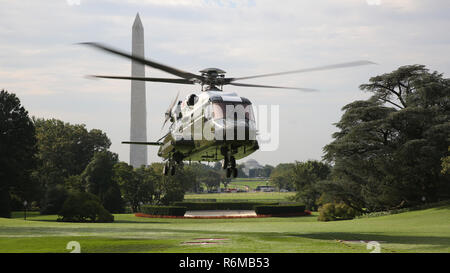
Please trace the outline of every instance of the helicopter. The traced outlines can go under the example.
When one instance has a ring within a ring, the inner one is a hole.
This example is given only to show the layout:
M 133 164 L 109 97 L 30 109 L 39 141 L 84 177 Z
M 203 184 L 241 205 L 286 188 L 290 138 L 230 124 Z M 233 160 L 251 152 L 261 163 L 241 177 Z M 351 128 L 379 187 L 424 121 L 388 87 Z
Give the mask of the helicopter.
M 235 92 L 225 92 L 222 88 L 226 85 L 245 87 L 281 89 L 288 89 L 309 92 L 318 90 L 309 88 L 291 87 L 241 83 L 235 81 L 265 77 L 324 70 L 366 65 L 375 63 L 368 61 L 357 61 L 282 72 L 265 74 L 243 77 L 225 77 L 226 72 L 218 68 L 208 68 L 201 70 L 199 75 L 168 66 L 152 60 L 130 54 L 103 44 L 92 42 L 87 42 L 82 44 L 119 56 L 135 61 L 142 64 L 169 73 L 179 78 L 164 78 L 94 75 L 90 76 L 97 78 L 131 80 L 193 85 L 197 84 L 201 85 L 201 92 L 187 95 L 185 99 L 178 100 L 179 92 L 164 114 L 165 118 L 162 128 L 170 121 L 169 131 L 161 138 L 154 142 L 123 141 L 122 144 L 130 144 L 159 146 L 158 154 L 164 161 L 163 175 L 175 175 L 177 168 L 182 168 L 184 161 L 214 162 L 222 161 L 222 167 L 226 172 L 226 178 L 237 177 L 238 173 L 236 161 L 250 155 L 259 149 L 256 123 L 251 101 L 247 98 L 241 97 Z

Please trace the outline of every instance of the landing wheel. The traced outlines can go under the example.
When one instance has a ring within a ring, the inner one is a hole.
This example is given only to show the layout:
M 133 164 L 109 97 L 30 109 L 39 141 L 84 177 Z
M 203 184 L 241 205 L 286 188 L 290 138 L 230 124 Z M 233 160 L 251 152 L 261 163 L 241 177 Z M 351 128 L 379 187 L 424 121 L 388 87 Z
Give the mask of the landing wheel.
M 164 165 L 163 171 L 163 175 L 166 176 L 168 175 L 169 171 L 169 165 L 167 161 Z
M 232 174 L 233 178 L 236 178 L 238 174 L 238 172 L 237 168 L 232 168 Z
M 224 170 L 228 168 L 229 162 L 228 158 L 225 157 L 222 163 L 222 167 Z
M 231 177 L 232 173 L 232 169 L 231 168 L 227 168 L 226 171 L 226 177 L 229 178 Z
M 230 160 L 230 167 L 234 169 L 236 166 L 236 161 L 234 157 L 231 157 Z

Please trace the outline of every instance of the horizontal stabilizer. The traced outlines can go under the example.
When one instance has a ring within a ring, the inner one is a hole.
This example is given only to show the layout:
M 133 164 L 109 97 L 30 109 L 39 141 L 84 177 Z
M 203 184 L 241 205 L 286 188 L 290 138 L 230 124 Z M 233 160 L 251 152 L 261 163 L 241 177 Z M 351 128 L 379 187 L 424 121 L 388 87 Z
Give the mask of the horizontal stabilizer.
M 130 144 L 145 145 L 149 145 L 160 146 L 164 144 L 161 142 L 137 142 L 123 141 L 122 144 Z

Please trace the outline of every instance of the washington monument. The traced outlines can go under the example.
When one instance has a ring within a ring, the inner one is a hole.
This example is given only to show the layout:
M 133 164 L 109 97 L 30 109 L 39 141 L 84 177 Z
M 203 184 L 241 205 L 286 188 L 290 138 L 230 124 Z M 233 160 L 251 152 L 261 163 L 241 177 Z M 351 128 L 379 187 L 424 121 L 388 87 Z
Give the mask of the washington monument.
M 146 90 L 145 81 L 141 81 L 131 80 L 131 111 L 130 134 L 130 141 L 145 142 L 147 141 L 146 119 Z M 132 27 L 132 55 L 134 56 L 145 57 L 144 48 L 144 30 L 138 13 Z M 132 144 L 130 147 L 130 164 L 135 168 L 139 167 L 142 165 L 147 165 L 147 145 L 140 145 Z M 145 77 L 145 69 L 144 65 L 135 61 L 132 61 L 131 72 L 131 77 Z

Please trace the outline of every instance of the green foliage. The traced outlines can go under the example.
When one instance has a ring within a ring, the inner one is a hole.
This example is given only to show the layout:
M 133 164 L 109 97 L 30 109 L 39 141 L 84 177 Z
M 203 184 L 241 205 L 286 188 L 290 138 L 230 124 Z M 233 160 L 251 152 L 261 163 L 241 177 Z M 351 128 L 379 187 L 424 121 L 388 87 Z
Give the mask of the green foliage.
M 194 178 L 196 187 L 195 191 L 199 191 L 198 190 L 201 184 L 206 187 L 208 191 L 212 190 L 216 190 L 220 188 L 220 183 L 224 183 L 226 187 L 231 180 L 232 179 L 227 179 L 225 173 L 221 167 L 217 170 L 217 165 L 212 168 L 204 164 L 194 163 L 189 166 L 185 166 L 184 170 L 188 170 L 196 176 Z
M 155 215 L 174 216 L 184 216 L 185 212 L 187 211 L 186 207 L 180 206 L 156 206 L 144 205 L 141 210 L 142 212 L 143 213 L 151 215 Z
M 265 177 L 267 178 L 271 176 L 271 174 L 275 167 L 274 167 L 270 165 L 266 164 L 262 169 L 258 169 L 257 172 L 257 176 L 260 177 Z
M 345 106 L 342 119 L 335 125 L 341 130 L 333 135 L 334 141 L 324 148 L 326 160 L 334 165 L 331 179 L 322 184 L 322 189 L 353 208 L 360 210 L 379 211 L 420 204 L 425 201 L 430 202 L 450 198 L 449 178 L 442 173 L 442 160 L 447 154 L 450 131 L 450 80 L 435 72 L 431 73 L 422 65 L 400 67 L 396 71 L 371 78 L 370 83 L 361 85 L 361 89 L 373 93 L 372 97 L 365 101 L 356 101 Z
M 255 206 L 266 205 L 278 205 L 278 202 L 174 202 L 173 205 L 186 207 L 189 210 L 253 210 Z
M 58 184 L 62 184 L 66 178 L 72 175 L 78 175 L 82 173 L 91 160 L 95 153 L 107 150 L 110 147 L 111 143 L 106 134 L 97 129 L 87 130 L 84 124 L 80 125 L 73 125 L 60 120 L 52 119 L 47 120 L 43 119 L 35 119 L 36 135 L 38 142 L 38 148 L 37 157 L 40 162 L 35 175 L 44 186 Z
M 343 220 L 347 220 L 352 219 L 359 215 L 357 211 L 349 206 L 343 203 L 327 203 L 325 204 L 319 208 L 319 214 L 318 221 L 328 221 Z
M 61 210 L 58 214 L 59 216 L 58 221 L 67 222 L 102 222 L 100 223 L 113 222 L 115 217 L 109 213 L 100 203 L 100 201 L 98 197 L 92 194 L 84 192 L 72 192 L 64 203 L 64 204 Z
M 105 208 L 106 209 L 112 213 L 124 213 L 125 211 L 125 203 L 121 195 L 121 193 L 118 185 L 114 183 L 112 183 L 112 184 L 105 193 L 103 197 L 103 201 L 102 204 Z
M 152 204 L 163 205 L 168 205 L 174 202 L 183 200 L 185 192 L 190 189 L 195 185 L 197 175 L 195 171 L 187 166 L 183 169 L 179 168 L 174 176 L 163 176 L 162 174 L 163 164 L 159 163 L 154 163 L 149 166 L 153 175 L 153 185 L 154 189 L 152 199 Z
M 287 164 L 281 163 L 283 164 L 279 164 L 271 171 L 270 178 L 270 183 L 279 189 L 294 190 L 295 187 L 293 183 L 292 177 L 292 173 L 295 166 L 295 164 L 291 163 L 285 163 Z
M 306 209 L 311 210 L 317 210 L 317 200 L 321 194 L 317 185 L 317 182 L 327 179 L 331 172 L 331 167 L 327 164 L 318 161 L 312 160 L 304 162 L 296 162 L 292 172 L 292 179 L 295 186 L 297 192 L 295 199 L 300 202 L 306 205 Z
M 46 192 L 59 185 L 64 185 L 67 189 L 84 191 L 86 186 L 79 175 L 84 171 L 96 152 L 106 151 L 110 147 L 111 143 L 106 134 L 97 129 L 87 130 L 85 125 L 74 125 L 55 119 L 33 119 L 36 127 L 37 151 L 36 155 L 38 163 L 32 174 L 33 179 L 40 185 L 41 192 L 41 208 L 50 207 L 46 204 L 48 193 Z
M 32 190 L 36 188 L 30 177 L 31 170 L 35 165 L 35 146 L 36 142 L 35 131 L 35 127 L 27 112 L 15 94 L 2 90 L 0 93 L 0 170 L 0 195 L 5 198 L 2 202 L 2 208 L 0 208 L 0 217 L 10 217 L 10 212 L 9 196 L 12 192 L 24 199 L 30 198 L 37 192 Z
M 149 168 L 142 166 L 138 169 L 134 170 L 132 166 L 124 162 L 120 162 L 115 164 L 113 170 L 113 179 L 119 187 L 125 202 L 126 202 L 130 205 L 132 212 L 138 212 L 140 208 L 140 204 L 146 202 L 151 202 L 153 193 L 153 175 Z
M 304 205 L 297 205 L 293 204 L 293 205 L 258 205 L 254 207 L 255 211 L 257 215 L 278 215 L 289 214 L 302 213 L 306 210 Z
M 67 198 L 69 194 L 65 187 L 62 185 L 53 185 L 55 186 L 50 186 L 48 190 L 46 192 L 44 197 L 44 201 L 42 202 L 43 206 L 41 208 L 41 214 L 45 215 L 52 214 L 56 214 L 62 209 L 63 205 Z
M 10 200 L 11 200 L 9 192 L 5 190 L 1 191 L 0 192 L 0 217 L 9 218 L 11 218 L 11 204 Z
M 124 205 L 118 185 L 113 179 L 113 167 L 118 161 L 118 155 L 109 151 L 102 151 L 94 154 L 93 158 L 81 175 L 81 178 L 85 186 L 87 192 L 91 193 L 99 197 L 101 204 L 109 211 L 113 213 L 122 213 L 124 210 Z

